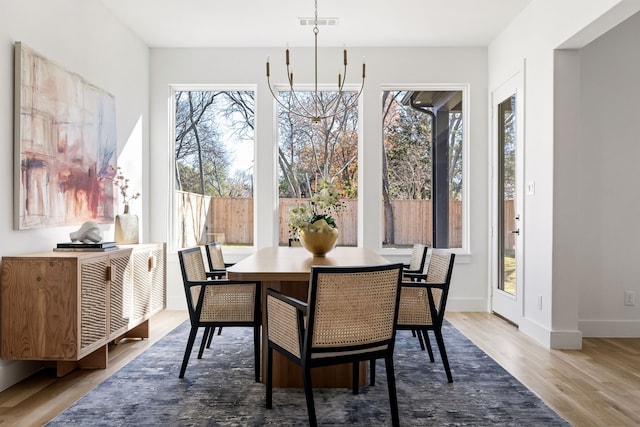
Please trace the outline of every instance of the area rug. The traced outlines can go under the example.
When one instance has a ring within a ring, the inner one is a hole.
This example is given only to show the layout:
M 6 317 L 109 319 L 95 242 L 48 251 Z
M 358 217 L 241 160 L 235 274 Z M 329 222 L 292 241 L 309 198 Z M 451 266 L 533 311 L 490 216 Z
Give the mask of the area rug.
M 220 336 L 216 335 L 211 348 L 198 361 L 196 345 L 183 380 L 178 375 L 189 330 L 189 323 L 185 322 L 75 403 L 47 425 L 52 427 L 73 425 L 88 426 L 285 426 L 308 425 L 304 393 L 297 389 L 274 389 L 272 410 L 265 409 L 265 389 L 263 384 L 254 382 L 252 333 L 250 328 L 225 328 Z M 408 331 L 398 331 L 394 357 L 401 426 L 564 426 L 569 425 L 542 401 L 448 323 L 442 328 L 454 381 L 448 384 L 435 344 L 436 363 L 430 363 L 426 352 L 420 350 L 418 340 Z M 363 386 L 355 397 L 349 389 L 318 389 L 314 391 L 318 425 L 339 425 L 378 426 L 391 425 L 384 365 L 378 360 L 376 386 Z

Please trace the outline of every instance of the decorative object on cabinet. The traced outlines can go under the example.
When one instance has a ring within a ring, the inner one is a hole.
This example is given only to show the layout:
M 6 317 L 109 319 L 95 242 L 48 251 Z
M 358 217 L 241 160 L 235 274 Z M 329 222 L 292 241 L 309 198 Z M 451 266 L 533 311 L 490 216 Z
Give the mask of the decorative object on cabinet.
M 56 251 L 81 251 L 100 252 L 104 252 L 119 249 L 119 248 L 114 241 L 106 242 L 102 241 L 102 242 L 91 243 L 75 242 L 58 243 L 53 250 Z
M 16 42 L 14 52 L 14 130 L 14 228 L 20 230 L 55 226 L 74 225 L 90 220 L 102 223 L 112 223 L 114 219 L 113 202 L 113 187 L 94 179 L 108 174 L 108 166 L 116 162 L 117 146 L 114 97 L 76 73 L 67 70 L 20 42 Z
M 2 335 L 1 358 L 13 360 L 40 360 L 55 367 L 59 377 L 76 368 L 105 368 L 108 362 L 107 345 L 123 338 L 148 338 L 148 319 L 166 306 L 166 247 L 164 243 L 150 243 L 118 248 L 107 253 L 93 252 L 45 252 L 2 257 L 2 288 L 1 297 Z
M 130 180 L 124 176 L 124 173 L 121 167 L 117 167 L 109 166 L 109 171 L 112 177 L 99 177 L 99 180 L 110 180 L 118 190 L 122 198 L 123 207 L 123 213 L 116 215 L 115 222 L 115 239 L 117 243 L 124 244 L 137 244 L 139 241 L 139 225 L 138 216 L 129 212 L 129 203 L 133 200 L 138 199 L 141 195 L 139 191 L 133 194 L 129 193 L 129 185 Z
M 102 241 L 103 238 L 102 233 L 98 225 L 95 221 L 87 221 L 76 231 L 70 233 L 70 240 L 73 242 L 91 242 L 96 243 Z
M 127 204 L 124 209 L 124 213 L 116 215 L 115 222 L 115 241 L 119 244 L 137 244 L 139 240 L 139 220 L 137 215 L 128 212 L 129 205 Z

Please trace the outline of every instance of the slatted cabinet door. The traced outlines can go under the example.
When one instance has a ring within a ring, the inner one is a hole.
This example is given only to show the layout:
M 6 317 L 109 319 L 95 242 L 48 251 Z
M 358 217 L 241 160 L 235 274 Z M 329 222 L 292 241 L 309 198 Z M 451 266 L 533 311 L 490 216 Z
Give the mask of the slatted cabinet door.
M 166 247 L 164 243 L 136 244 L 131 256 L 132 262 L 132 280 L 135 284 L 132 297 L 132 316 L 130 327 L 135 325 L 149 318 L 154 314 L 164 309 L 166 305 L 166 291 L 165 287 L 166 279 Z
M 108 341 L 113 340 L 127 332 L 131 319 L 131 296 L 133 285 L 132 281 L 127 282 L 128 271 L 131 267 L 131 259 L 128 253 L 123 253 L 116 255 L 110 256 L 110 263 L 109 310 L 109 328 Z
M 149 272 L 151 283 L 151 299 L 150 316 L 161 311 L 166 307 L 166 251 L 165 244 L 159 244 L 150 250 Z
M 80 261 L 80 323 L 79 327 L 80 337 L 80 346 L 77 358 L 80 358 L 92 352 L 106 343 L 107 335 L 107 289 L 109 258 L 108 256 L 86 258 Z

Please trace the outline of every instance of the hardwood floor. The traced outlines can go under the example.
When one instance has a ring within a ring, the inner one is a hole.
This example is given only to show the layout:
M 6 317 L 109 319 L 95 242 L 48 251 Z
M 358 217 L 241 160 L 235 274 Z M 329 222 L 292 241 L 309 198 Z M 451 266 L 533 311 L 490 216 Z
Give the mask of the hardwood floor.
M 450 312 L 446 317 L 452 324 L 569 422 L 576 426 L 640 426 L 640 339 L 583 338 L 583 350 L 547 350 L 532 339 L 519 332 L 516 327 L 489 313 Z
M 546 402 L 553 409 L 575 426 L 640 426 L 640 339 L 584 339 L 582 351 L 547 350 L 503 320 L 487 313 L 449 312 L 446 317 L 452 324 Z M 0 393 L 0 426 L 41 426 L 127 363 L 187 318 L 186 312 L 166 311 L 151 319 L 151 337 L 146 340 L 125 340 L 109 350 L 109 367 L 104 370 L 76 370 L 62 378 L 56 378 L 53 372 L 45 370 Z

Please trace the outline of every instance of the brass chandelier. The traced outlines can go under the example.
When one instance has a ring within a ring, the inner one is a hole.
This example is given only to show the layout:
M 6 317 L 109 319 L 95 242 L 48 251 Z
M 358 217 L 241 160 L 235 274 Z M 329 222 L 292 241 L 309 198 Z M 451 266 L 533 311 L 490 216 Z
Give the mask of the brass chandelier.
M 318 88 L 318 11 L 317 0 L 315 0 L 315 5 L 314 26 L 313 30 L 315 42 L 314 49 L 314 59 L 315 83 L 312 95 L 313 105 L 310 107 L 301 102 L 300 96 L 294 91 L 294 79 L 292 69 L 290 63 L 290 53 L 287 47 L 285 54 L 286 69 L 289 88 L 289 106 L 285 105 L 279 98 L 271 84 L 270 77 L 270 67 L 269 58 L 267 58 L 266 67 L 266 76 L 269 89 L 273 97 L 284 110 L 292 114 L 300 117 L 309 119 L 313 122 L 319 122 L 320 120 L 330 118 L 340 114 L 356 105 L 364 87 L 365 75 L 365 65 L 364 60 L 362 66 L 362 83 L 360 88 L 356 95 L 347 101 L 343 89 L 346 81 L 347 65 L 347 50 L 343 49 L 343 57 L 344 71 L 338 74 L 338 89 L 336 94 L 329 99 L 320 100 Z

